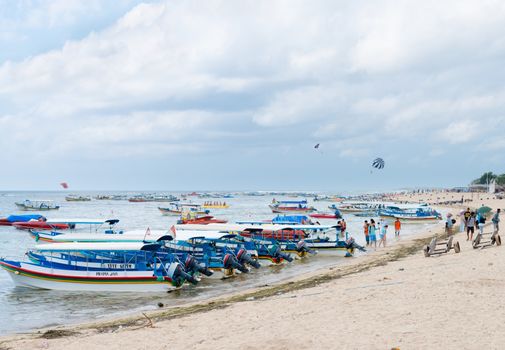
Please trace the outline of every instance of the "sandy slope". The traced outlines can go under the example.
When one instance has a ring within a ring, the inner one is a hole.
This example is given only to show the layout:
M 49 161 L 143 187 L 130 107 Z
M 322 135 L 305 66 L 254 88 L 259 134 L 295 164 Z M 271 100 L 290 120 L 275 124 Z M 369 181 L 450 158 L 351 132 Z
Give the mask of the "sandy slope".
M 3 338 L 0 347 L 20 349 L 153 349 L 388 349 L 395 347 L 406 349 L 499 349 L 505 347 L 505 304 L 503 300 L 505 293 L 505 255 L 503 246 L 474 251 L 464 237 L 457 235 L 463 249 L 460 254 L 451 253 L 437 258 L 427 258 L 420 252 L 403 259 L 301 290 L 232 304 L 226 307 L 163 321 L 155 321 L 155 328 L 143 327 L 139 329 L 116 328 L 100 334 L 94 329 L 78 330 L 80 334 L 56 339 L 41 339 L 30 336 Z M 381 251 L 366 257 L 362 261 L 375 261 L 394 253 L 395 248 L 390 247 L 387 251 Z

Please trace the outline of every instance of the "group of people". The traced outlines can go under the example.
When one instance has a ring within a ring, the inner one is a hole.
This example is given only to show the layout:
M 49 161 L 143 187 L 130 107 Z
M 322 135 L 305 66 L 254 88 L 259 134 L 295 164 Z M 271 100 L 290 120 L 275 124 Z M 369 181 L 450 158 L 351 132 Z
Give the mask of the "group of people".
M 363 228 L 366 242 L 366 246 L 374 246 L 374 248 L 377 248 L 377 236 L 379 236 L 379 240 L 378 247 L 382 245 L 386 248 L 387 237 L 387 233 L 389 226 L 385 220 L 382 219 L 381 218 L 377 224 L 374 219 L 370 219 L 370 221 L 366 220 L 364 222 Z M 401 223 L 398 218 L 394 221 L 395 237 L 399 237 L 401 229 Z
M 460 218 L 460 232 L 467 232 L 467 241 L 473 241 L 473 236 L 476 229 L 479 229 L 480 235 L 484 234 L 484 229 L 486 221 L 486 216 L 482 214 L 478 211 L 471 211 L 469 207 L 467 210 L 461 213 Z M 493 228 L 493 232 L 498 233 L 499 229 L 500 215 L 501 210 L 497 209 L 496 213 L 492 217 Z M 447 225 L 450 230 L 449 219 Z

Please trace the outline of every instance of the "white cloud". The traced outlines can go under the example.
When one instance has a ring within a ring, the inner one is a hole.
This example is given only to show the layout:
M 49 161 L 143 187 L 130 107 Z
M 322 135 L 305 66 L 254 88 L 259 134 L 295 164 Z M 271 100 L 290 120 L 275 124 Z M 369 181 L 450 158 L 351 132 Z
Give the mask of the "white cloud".
M 293 144 L 321 142 L 341 157 L 369 157 L 371 153 L 406 152 L 422 143 L 435 156 L 445 149 L 446 143 L 464 145 L 478 137 L 484 128 L 496 138 L 505 101 L 502 63 L 505 47 L 501 32 L 505 22 L 505 5 L 491 1 L 408 2 L 399 4 L 394 1 L 340 3 L 331 1 L 250 1 L 240 2 L 171 0 L 137 6 L 103 30 L 93 31 L 80 40 L 69 40 L 62 46 L 38 55 L 0 65 L 0 131 L 2 149 L 13 144 L 24 144 L 14 151 L 21 154 L 44 149 L 44 156 L 63 158 L 69 154 L 106 157 L 123 157 L 186 152 L 220 152 L 233 144 L 234 148 L 294 151 Z M 102 12 L 104 2 L 57 1 L 34 9 L 22 21 L 56 26 L 78 23 L 84 11 Z M 59 17 L 68 18 L 68 23 L 58 22 Z

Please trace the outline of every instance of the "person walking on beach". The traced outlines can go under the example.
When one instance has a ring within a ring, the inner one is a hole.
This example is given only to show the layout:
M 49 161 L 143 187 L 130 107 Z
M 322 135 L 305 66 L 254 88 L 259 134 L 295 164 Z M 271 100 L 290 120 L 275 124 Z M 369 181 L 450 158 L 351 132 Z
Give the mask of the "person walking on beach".
M 472 216 L 472 211 L 471 213 L 470 208 L 466 208 L 468 209 L 464 212 L 464 218 L 465 226 L 465 230 L 468 226 L 468 221 L 471 216 Z
M 477 226 L 481 235 L 485 234 L 484 233 L 484 229 L 486 218 L 485 216 L 480 213 L 477 213 L 477 221 L 476 219 Z
M 401 227 L 401 223 L 399 219 L 397 217 L 394 224 L 395 230 L 395 237 L 399 237 L 400 235 Z
M 464 232 L 465 230 L 466 225 L 465 220 L 465 215 L 464 215 L 465 213 L 466 212 L 462 211 L 459 216 L 460 218 L 460 231 L 458 232 Z
M 375 222 L 372 218 L 370 221 L 369 231 L 370 243 L 370 247 L 373 243 L 374 245 L 374 247 L 377 248 L 376 229 Z
M 384 248 L 385 246 L 386 248 L 386 237 L 388 226 L 387 224 L 384 224 L 381 229 L 380 234 L 379 248 L 380 247 L 382 242 Z
M 365 219 L 363 229 L 364 227 L 364 233 L 366 242 L 366 246 L 369 246 L 370 242 L 369 237 L 369 225 L 367 219 L 366 221 Z
M 497 211 L 493 217 L 492 219 L 493 227 L 493 232 L 498 233 L 499 229 L 500 215 L 501 210 L 499 209 L 497 209 Z
M 467 241 L 472 241 L 475 228 L 476 220 L 475 213 L 473 212 L 471 212 L 471 214 L 469 218 L 466 223 L 467 231 Z

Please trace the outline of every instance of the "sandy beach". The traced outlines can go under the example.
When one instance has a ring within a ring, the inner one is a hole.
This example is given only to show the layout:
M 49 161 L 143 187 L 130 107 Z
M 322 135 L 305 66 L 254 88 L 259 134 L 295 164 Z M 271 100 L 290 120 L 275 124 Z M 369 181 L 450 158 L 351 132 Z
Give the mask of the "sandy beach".
M 459 349 L 502 349 L 505 336 L 501 329 L 505 319 L 505 307 L 501 301 L 505 284 L 502 272 L 505 267 L 505 259 L 501 246 L 474 250 L 461 232 L 453 238 L 461 243 L 461 253 L 457 254 L 452 251 L 442 256 L 426 258 L 421 249 L 436 231 L 421 233 L 415 238 L 402 240 L 397 244 L 356 259 L 350 259 L 343 265 L 302 276 L 294 280 L 175 309 L 164 309 L 148 313 L 149 320 L 142 315 L 123 319 L 66 328 L 57 328 L 57 332 L 44 330 L 28 334 L 0 338 L 0 349 L 189 349 L 332 349 L 336 348 L 351 349 L 424 349 L 428 348 Z

